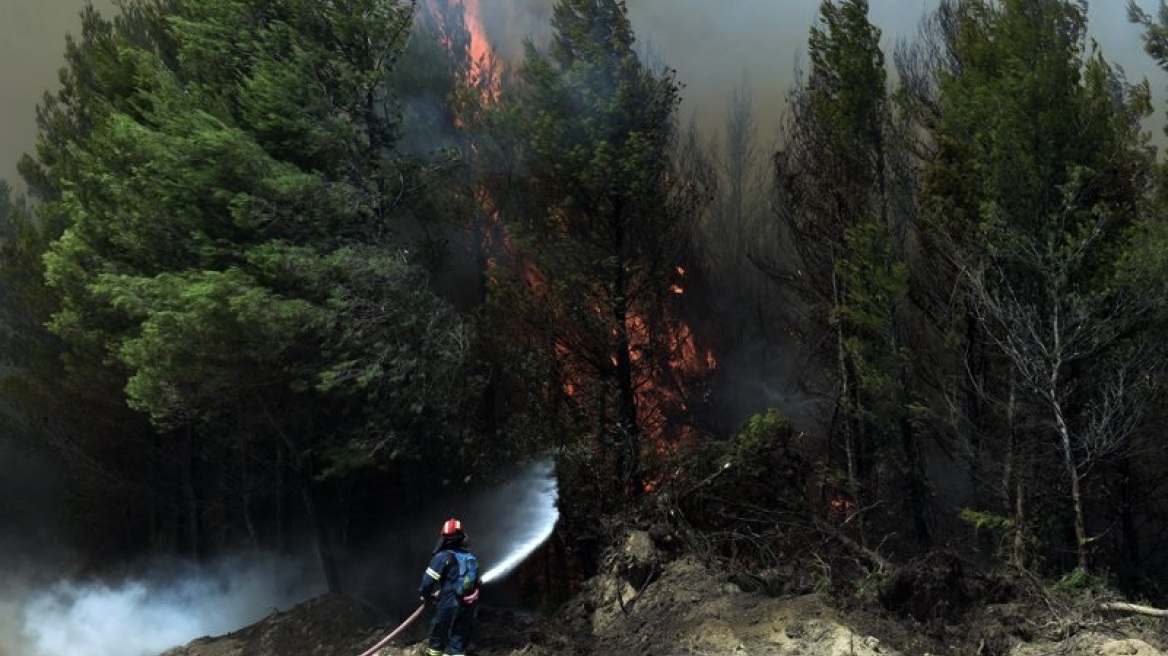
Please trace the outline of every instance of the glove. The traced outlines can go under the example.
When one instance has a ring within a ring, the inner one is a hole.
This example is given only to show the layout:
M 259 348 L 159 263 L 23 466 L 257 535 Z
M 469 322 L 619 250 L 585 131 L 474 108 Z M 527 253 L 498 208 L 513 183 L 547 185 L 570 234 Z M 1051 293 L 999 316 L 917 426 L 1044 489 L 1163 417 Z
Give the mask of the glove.
M 464 604 L 470 605 L 474 603 L 479 597 L 480 589 L 476 588 L 471 594 L 464 596 L 462 600 Z

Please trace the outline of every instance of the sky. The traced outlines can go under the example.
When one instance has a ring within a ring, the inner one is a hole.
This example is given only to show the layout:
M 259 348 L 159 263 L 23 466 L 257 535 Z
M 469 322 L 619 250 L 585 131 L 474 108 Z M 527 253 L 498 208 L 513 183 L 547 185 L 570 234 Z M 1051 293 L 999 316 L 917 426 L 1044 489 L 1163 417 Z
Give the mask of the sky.
M 22 154 L 31 151 L 35 142 L 35 107 L 45 91 L 57 89 L 57 71 L 62 66 L 66 33 L 79 33 L 80 25 L 79 13 L 86 4 L 86 0 L 0 0 L 0 177 L 17 184 L 16 163 Z M 93 0 L 93 5 L 105 14 L 112 12 L 113 0 Z
M 776 124 L 798 60 L 805 51 L 808 30 L 816 18 L 819 0 L 626 0 L 637 37 L 677 71 L 679 79 L 686 85 L 684 112 L 695 114 L 700 122 L 720 125 L 728 98 L 744 79 L 749 81 L 757 106 L 760 127 Z M 87 0 L 0 0 L 0 135 L 0 177 L 19 185 L 14 165 L 22 153 L 32 150 L 35 136 L 35 106 L 44 92 L 56 88 L 66 34 L 79 32 L 78 14 Z M 1138 29 L 1126 21 L 1125 0 L 1090 0 L 1089 13 L 1092 30 L 1110 60 L 1122 66 L 1133 81 L 1147 76 L 1162 108 L 1168 79 L 1143 52 Z M 507 56 L 517 52 L 523 37 L 546 27 L 552 0 L 480 0 L 489 33 L 498 50 Z M 882 29 L 888 50 L 900 39 L 911 38 L 923 13 L 935 5 L 935 0 L 870 0 L 872 22 Z M 106 15 L 113 11 L 113 0 L 91 0 Z M 1153 10 L 1159 0 L 1137 0 L 1146 9 Z

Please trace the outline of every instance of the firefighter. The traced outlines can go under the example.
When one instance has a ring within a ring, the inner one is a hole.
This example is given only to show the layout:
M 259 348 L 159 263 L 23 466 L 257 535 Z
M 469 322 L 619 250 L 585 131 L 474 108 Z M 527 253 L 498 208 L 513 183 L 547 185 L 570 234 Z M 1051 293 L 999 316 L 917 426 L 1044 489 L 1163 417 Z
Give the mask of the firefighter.
M 442 526 L 438 541 L 429 564 L 423 575 L 419 590 L 419 594 L 424 603 L 436 599 L 436 606 L 431 624 L 427 648 L 425 652 L 426 656 L 465 656 L 471 638 L 481 584 L 477 560 L 467 547 L 466 535 L 459 520 L 451 517 Z

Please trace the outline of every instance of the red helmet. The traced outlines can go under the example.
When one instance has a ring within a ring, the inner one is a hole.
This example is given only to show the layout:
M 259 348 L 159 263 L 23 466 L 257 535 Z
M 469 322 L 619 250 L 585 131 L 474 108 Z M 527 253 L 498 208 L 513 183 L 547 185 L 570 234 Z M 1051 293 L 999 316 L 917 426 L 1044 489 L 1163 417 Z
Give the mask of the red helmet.
M 443 537 L 450 537 L 462 534 L 463 530 L 461 522 L 455 518 L 449 518 L 443 525 L 439 534 Z

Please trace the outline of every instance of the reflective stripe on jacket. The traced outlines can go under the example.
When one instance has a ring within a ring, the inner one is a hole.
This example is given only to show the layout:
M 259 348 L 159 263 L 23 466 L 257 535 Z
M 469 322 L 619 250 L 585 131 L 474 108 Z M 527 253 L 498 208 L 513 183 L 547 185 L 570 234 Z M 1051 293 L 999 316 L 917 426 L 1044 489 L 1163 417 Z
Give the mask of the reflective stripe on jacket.
M 439 605 L 452 605 L 460 603 L 472 603 L 477 600 L 480 581 L 476 580 L 474 591 L 464 598 L 461 594 L 458 578 L 459 570 L 458 560 L 453 553 L 454 549 L 445 549 L 435 553 L 424 573 L 419 588 L 419 596 L 425 600 L 436 592 L 439 592 Z

